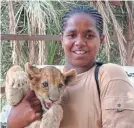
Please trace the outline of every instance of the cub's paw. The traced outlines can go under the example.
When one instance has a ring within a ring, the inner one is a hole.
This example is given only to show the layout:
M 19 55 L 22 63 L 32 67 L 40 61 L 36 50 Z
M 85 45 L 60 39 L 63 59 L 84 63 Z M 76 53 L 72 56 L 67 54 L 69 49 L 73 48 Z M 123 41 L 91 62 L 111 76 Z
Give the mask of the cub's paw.
M 5 80 L 6 84 L 6 88 L 17 88 L 20 87 L 18 88 L 23 87 L 23 85 L 27 85 L 28 79 L 27 73 L 23 71 L 23 70 L 20 66 L 16 65 L 15 65 L 9 69 L 6 76 L 6 82 Z
M 25 95 L 28 90 L 29 90 L 28 79 L 27 74 L 22 70 L 18 70 L 20 71 L 10 72 L 7 74 L 5 83 L 6 83 L 5 87 L 6 97 L 8 103 L 13 106 L 14 105 L 18 104 Z
M 13 88 L 24 88 L 24 86 L 28 86 L 28 78 L 27 74 L 23 71 L 16 71 L 18 72 L 14 72 L 12 77 L 10 78 L 8 79 L 10 79 L 9 82 L 9 86 Z

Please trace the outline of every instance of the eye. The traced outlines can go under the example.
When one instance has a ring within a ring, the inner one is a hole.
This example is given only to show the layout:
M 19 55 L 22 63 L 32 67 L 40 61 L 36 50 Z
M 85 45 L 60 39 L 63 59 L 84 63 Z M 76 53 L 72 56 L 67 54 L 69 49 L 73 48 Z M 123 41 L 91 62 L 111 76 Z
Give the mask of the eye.
M 72 33 L 70 34 L 68 34 L 67 37 L 70 38 L 75 38 L 76 36 L 76 34 Z
M 87 34 L 86 37 L 88 39 L 90 39 L 94 37 L 95 36 L 91 34 Z
M 59 88 L 62 88 L 63 84 L 59 84 Z
M 43 84 L 43 87 L 48 87 L 48 82 L 41 83 Z

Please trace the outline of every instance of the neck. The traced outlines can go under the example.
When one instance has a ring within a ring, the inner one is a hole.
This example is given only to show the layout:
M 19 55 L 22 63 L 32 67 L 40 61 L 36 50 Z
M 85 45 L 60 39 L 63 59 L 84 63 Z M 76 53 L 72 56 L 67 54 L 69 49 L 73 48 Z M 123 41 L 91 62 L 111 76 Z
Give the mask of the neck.
M 65 72 L 69 71 L 71 69 L 75 69 L 77 74 L 79 74 L 85 72 L 89 70 L 94 66 L 95 62 L 91 63 L 89 65 L 85 66 L 76 66 L 72 64 L 68 63 L 65 64 L 64 71 Z

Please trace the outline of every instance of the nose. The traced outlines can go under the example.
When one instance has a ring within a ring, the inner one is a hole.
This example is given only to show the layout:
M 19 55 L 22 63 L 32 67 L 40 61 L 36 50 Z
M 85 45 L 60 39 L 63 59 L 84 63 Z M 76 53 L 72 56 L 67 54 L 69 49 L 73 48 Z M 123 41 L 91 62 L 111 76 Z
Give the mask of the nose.
M 81 47 L 86 45 L 86 41 L 85 40 L 82 36 L 78 36 L 75 41 L 75 44 L 77 47 Z
M 53 100 L 49 98 L 53 104 L 55 102 L 58 100 Z
M 56 88 L 49 88 L 49 99 L 50 97 L 51 101 L 55 101 L 59 99 L 59 90 Z

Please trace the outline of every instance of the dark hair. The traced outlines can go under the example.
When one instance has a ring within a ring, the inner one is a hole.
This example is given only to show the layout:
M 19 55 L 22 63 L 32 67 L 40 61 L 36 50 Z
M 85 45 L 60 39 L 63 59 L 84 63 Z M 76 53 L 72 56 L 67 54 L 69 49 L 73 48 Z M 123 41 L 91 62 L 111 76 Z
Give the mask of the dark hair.
M 88 6 L 89 5 L 82 5 L 78 6 L 73 6 L 70 10 L 66 12 L 64 16 L 62 18 L 62 31 L 64 31 L 66 26 L 67 21 L 73 14 L 78 13 L 85 13 L 91 16 L 95 19 L 96 23 L 96 28 L 98 29 L 100 36 L 103 34 L 103 20 L 102 16 L 98 11 L 96 8 Z

